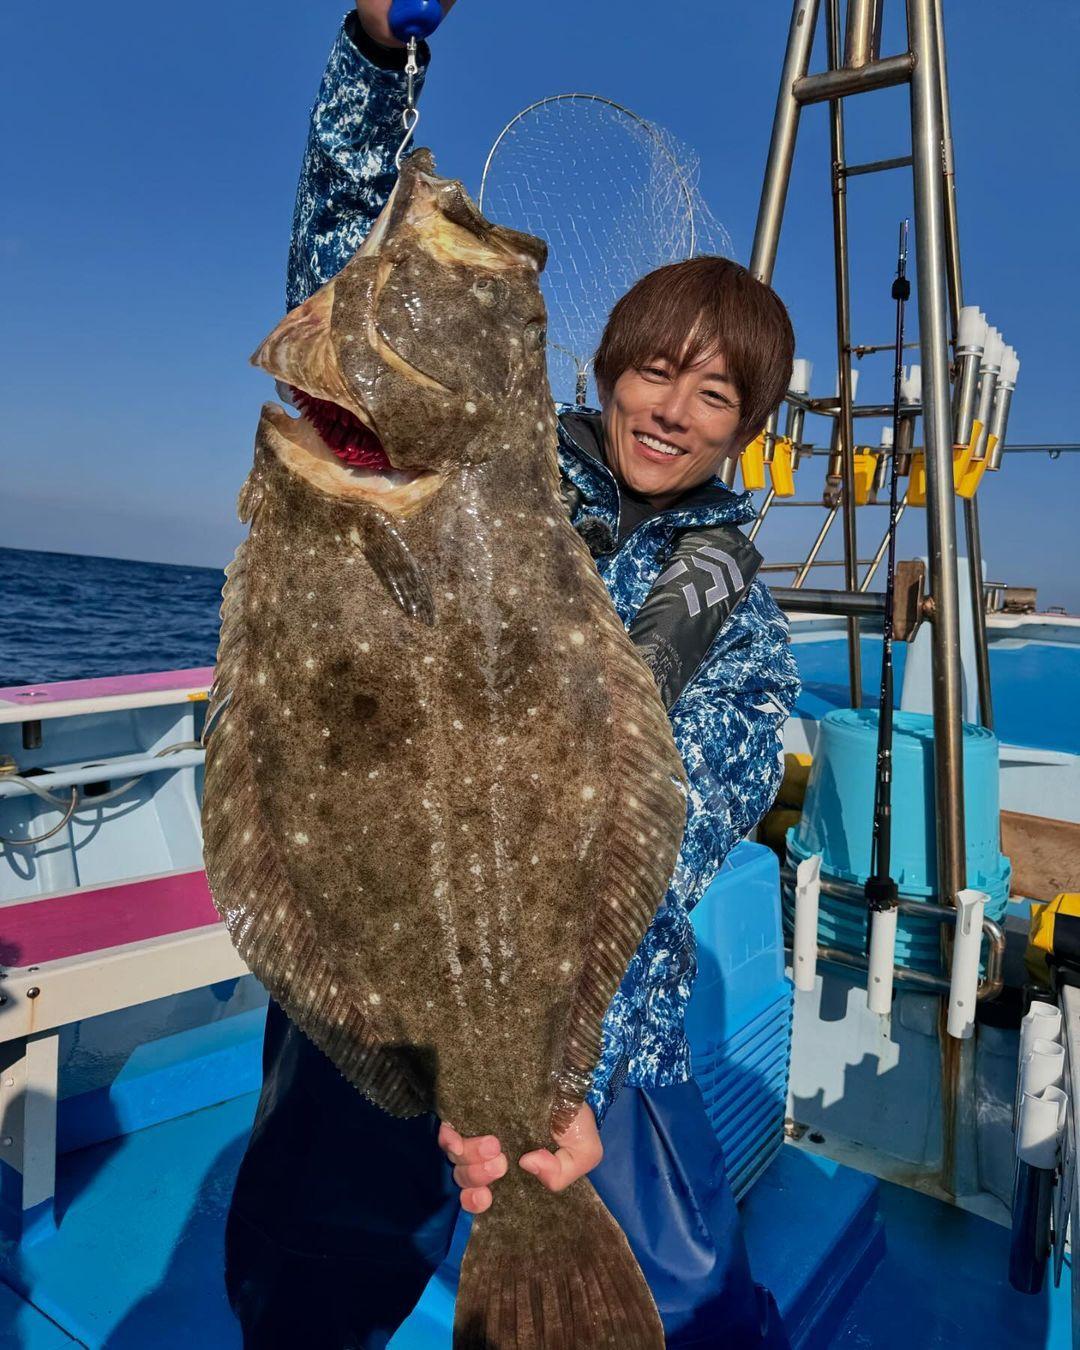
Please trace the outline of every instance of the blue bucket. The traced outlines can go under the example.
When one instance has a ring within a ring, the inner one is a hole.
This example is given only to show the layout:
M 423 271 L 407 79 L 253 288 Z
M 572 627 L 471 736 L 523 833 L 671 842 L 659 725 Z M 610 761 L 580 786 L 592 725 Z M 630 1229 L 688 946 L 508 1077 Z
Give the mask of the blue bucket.
M 862 886 L 870 875 L 877 745 L 877 711 L 844 709 L 831 712 L 821 720 L 801 821 L 787 834 L 788 861 L 794 866 L 813 853 L 822 854 L 822 873 Z M 903 897 L 936 899 L 938 887 L 934 810 L 933 722 L 927 715 L 899 711 L 894 715 L 891 872 Z M 1006 909 L 1011 871 L 1009 861 L 1000 852 L 998 740 L 988 729 L 964 723 L 962 730 L 967 885 L 988 893 L 986 917 L 1000 921 Z M 903 914 L 898 923 L 896 963 L 930 971 L 940 970 L 939 923 Z M 866 918 L 861 909 L 824 895 L 820 905 L 819 942 L 859 953 L 865 950 Z M 785 896 L 785 922 L 793 921 L 791 896 Z

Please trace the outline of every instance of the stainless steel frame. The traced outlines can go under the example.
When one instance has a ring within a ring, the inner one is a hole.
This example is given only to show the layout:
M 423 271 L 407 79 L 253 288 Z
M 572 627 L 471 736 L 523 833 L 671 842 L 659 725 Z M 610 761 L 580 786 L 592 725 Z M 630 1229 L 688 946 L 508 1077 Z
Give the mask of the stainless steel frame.
M 844 469 L 840 503 L 827 502 L 828 515 L 793 588 L 797 594 L 837 514 L 845 512 L 845 591 L 832 593 L 831 604 L 848 613 L 852 702 L 859 700 L 856 605 L 871 598 L 858 584 L 853 481 L 853 451 L 846 206 L 842 98 L 903 81 L 909 84 L 914 206 L 915 257 L 921 354 L 923 438 L 927 478 L 926 510 L 929 564 L 934 738 L 934 793 L 940 909 L 949 914 L 966 880 L 962 745 L 962 715 L 950 364 L 950 310 L 957 315 L 962 296 L 940 0 L 906 0 L 908 51 L 880 60 L 875 45 L 880 26 L 877 0 L 848 0 L 847 46 L 843 66 L 839 58 L 839 0 L 827 0 L 828 71 L 807 75 L 817 16 L 817 0 L 795 0 L 750 265 L 753 273 L 766 282 L 772 278 L 802 104 L 830 100 L 840 396 L 837 428 Z M 943 1097 L 951 1106 L 945 1145 L 945 1175 L 959 1191 L 970 1183 L 971 1057 L 965 1041 L 942 1055 Z M 977 512 L 966 512 L 972 576 L 980 578 L 976 625 L 982 612 Z

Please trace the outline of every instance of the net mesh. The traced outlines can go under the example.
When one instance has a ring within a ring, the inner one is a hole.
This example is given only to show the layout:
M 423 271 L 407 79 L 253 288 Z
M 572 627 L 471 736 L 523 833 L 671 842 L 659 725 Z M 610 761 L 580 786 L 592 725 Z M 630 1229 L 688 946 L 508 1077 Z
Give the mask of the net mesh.
M 549 313 L 548 342 L 550 379 L 555 397 L 567 401 L 595 399 L 595 389 L 588 372 L 611 305 L 641 276 L 664 264 L 700 254 L 731 254 L 731 238 L 710 211 L 699 188 L 700 164 L 697 154 L 665 130 L 596 94 L 555 95 L 531 106 L 509 123 L 494 145 L 484 172 L 479 205 L 490 220 L 539 236 L 549 245 L 549 260 L 541 281 Z

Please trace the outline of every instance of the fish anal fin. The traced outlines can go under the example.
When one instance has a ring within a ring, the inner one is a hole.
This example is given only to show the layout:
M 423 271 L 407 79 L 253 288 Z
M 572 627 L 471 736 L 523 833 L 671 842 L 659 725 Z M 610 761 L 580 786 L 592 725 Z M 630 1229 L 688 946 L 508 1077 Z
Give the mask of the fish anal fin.
M 278 845 L 261 811 L 244 691 L 252 665 L 246 647 L 245 593 L 251 538 L 241 545 L 229 570 L 223 598 L 220 645 L 209 709 L 203 815 L 204 857 L 211 893 L 241 957 L 298 1027 L 331 1059 L 347 1079 L 374 1103 L 396 1116 L 412 1116 L 432 1109 L 434 1077 L 429 1055 L 415 1048 L 387 1046 L 380 1041 L 362 1007 L 342 990 L 345 982 L 337 977 L 280 862 Z

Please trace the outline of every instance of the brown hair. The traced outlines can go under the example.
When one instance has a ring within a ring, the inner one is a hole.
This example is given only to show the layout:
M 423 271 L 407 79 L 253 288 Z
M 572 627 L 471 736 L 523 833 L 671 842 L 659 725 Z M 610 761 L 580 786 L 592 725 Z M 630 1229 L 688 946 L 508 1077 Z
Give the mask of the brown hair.
M 755 279 L 746 268 L 728 258 L 703 256 L 661 267 L 641 278 L 615 305 L 609 317 L 593 364 L 597 383 L 604 397 L 624 371 L 639 367 L 660 356 L 682 369 L 713 353 L 722 353 L 741 400 L 739 430 L 750 438 L 760 430 L 789 387 L 794 353 L 794 335 L 786 308 L 771 287 Z

